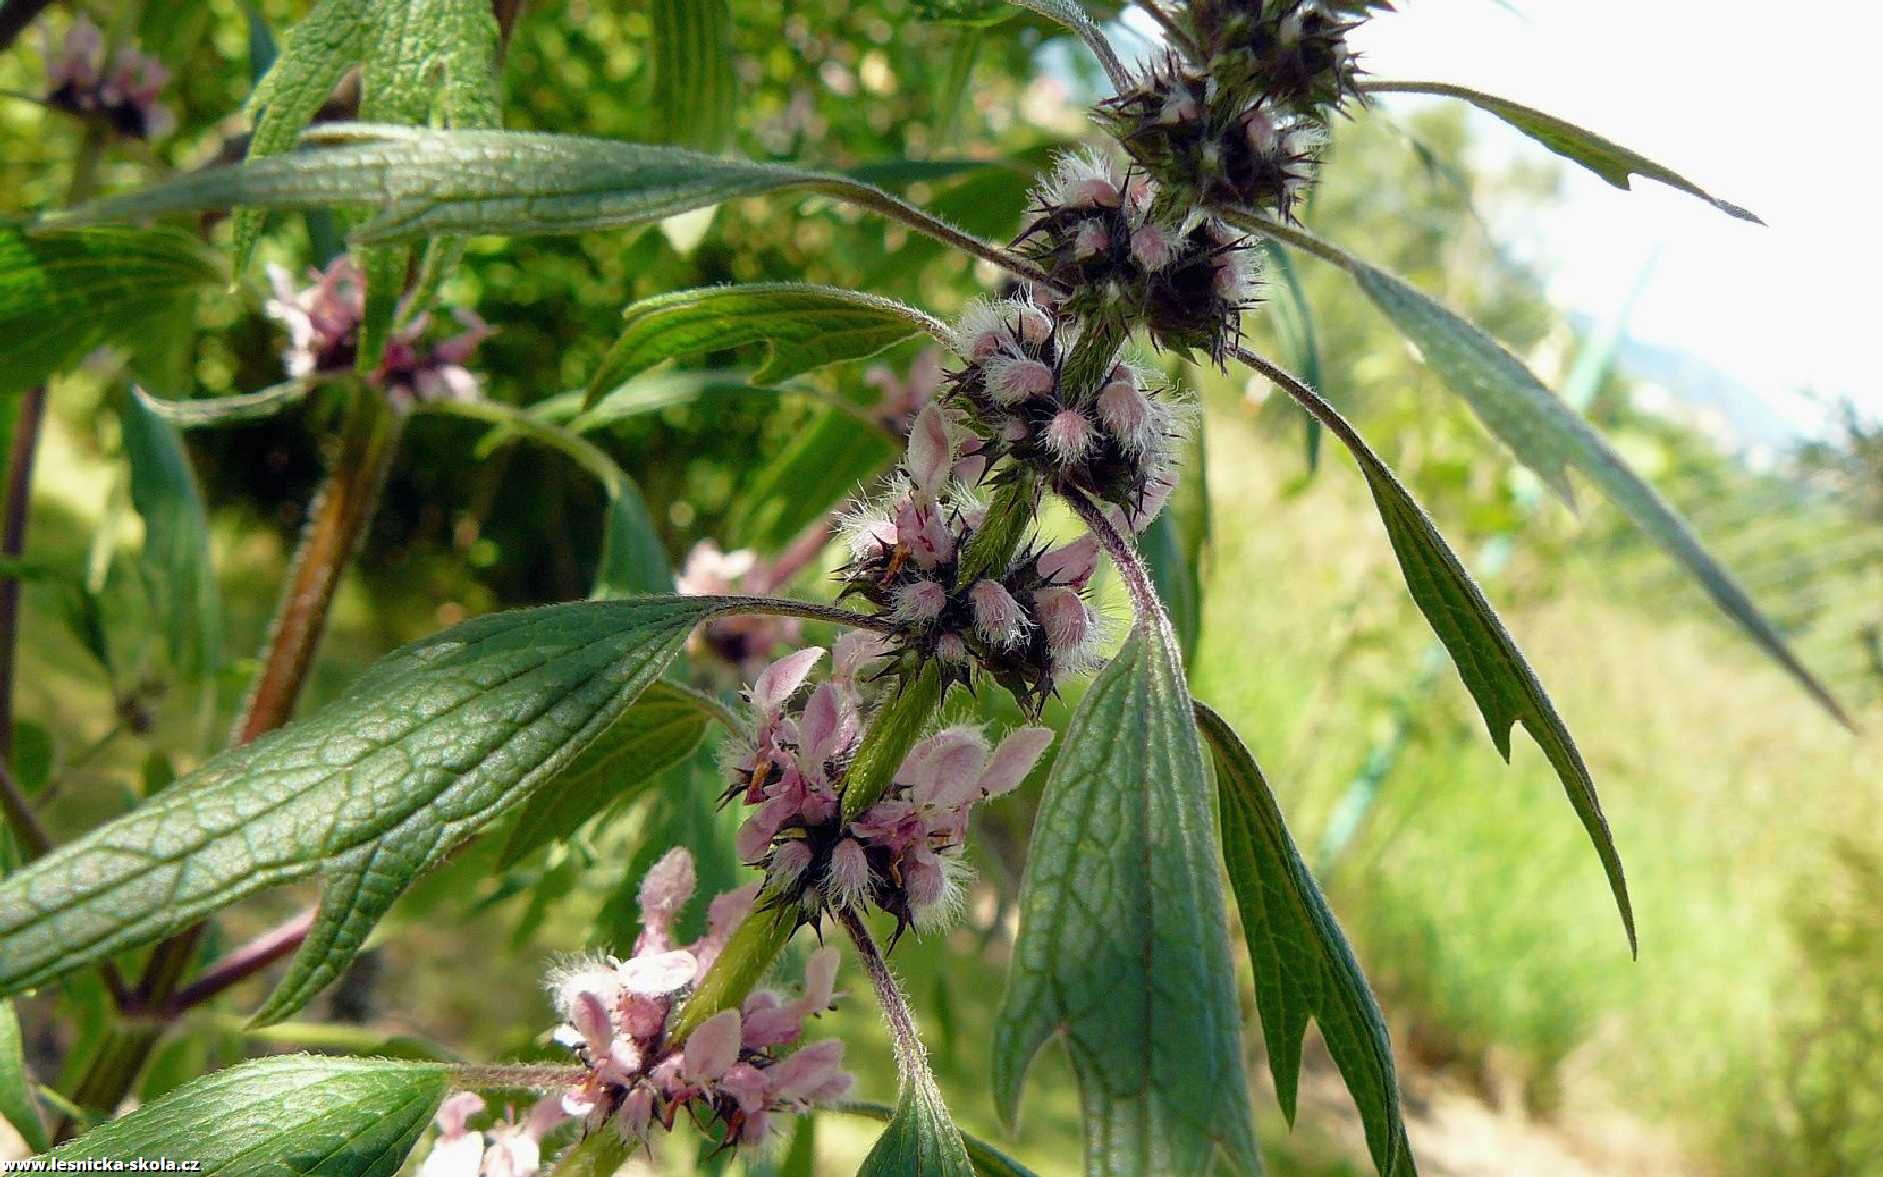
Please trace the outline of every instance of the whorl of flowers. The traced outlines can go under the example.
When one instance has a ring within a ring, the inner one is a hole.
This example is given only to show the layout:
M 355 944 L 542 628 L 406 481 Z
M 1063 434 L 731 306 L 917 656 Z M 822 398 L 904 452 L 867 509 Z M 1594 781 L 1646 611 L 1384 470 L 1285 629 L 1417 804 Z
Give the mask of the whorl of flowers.
M 547 982 L 561 1022 L 553 1035 L 587 1066 L 588 1074 L 559 1098 L 562 1112 L 583 1119 L 588 1132 L 610 1123 L 630 1142 L 646 1141 L 654 1130 L 669 1131 L 683 1112 L 710 1136 L 736 1147 L 762 1144 L 777 1119 L 844 1098 L 853 1080 L 842 1068 L 843 1043 L 835 1038 L 798 1046 L 806 1021 L 832 1006 L 838 959 L 835 948 L 821 948 L 806 962 L 804 991 L 793 998 L 763 989 L 702 1022 L 682 1044 L 669 1040 L 670 1017 L 724 947 L 735 926 L 751 911 L 758 889 L 756 884 L 720 896 L 710 905 L 705 936 L 687 947 L 673 942 L 673 923 L 696 889 L 694 866 L 686 849 L 674 848 L 650 869 L 638 893 L 643 927 L 629 958 L 581 958 L 554 971 Z
M 107 62 L 103 37 L 96 25 L 81 14 L 69 27 L 62 41 L 55 46 L 47 33 L 47 105 L 73 114 L 102 117 L 117 133 L 142 139 L 157 139 L 169 134 L 176 124 L 173 112 L 158 99 L 171 73 L 158 59 L 127 48 L 117 50 Z
M 1091 667 L 1103 636 L 1098 616 L 1083 595 L 1096 560 L 1096 548 L 1080 544 L 1081 559 L 1024 547 L 1001 567 L 969 572 L 963 560 L 986 513 L 969 488 L 981 479 L 991 456 L 1011 454 L 1024 460 L 1045 443 L 1036 438 L 994 443 L 951 423 L 946 410 L 932 403 L 916 416 L 902 465 L 890 481 L 888 493 L 852 513 L 843 523 L 851 558 L 842 570 L 844 598 L 865 601 L 896 627 L 890 650 L 938 660 L 951 679 L 967 682 L 975 666 L 985 670 L 1027 706 L 1037 709 L 1059 680 Z M 1045 312 L 1029 303 L 1005 304 L 1049 322 Z M 1105 448 L 1095 446 L 1089 456 L 1102 460 Z
M 507 1118 L 482 1131 L 469 1128 L 466 1121 L 484 1110 L 484 1100 L 473 1092 L 458 1092 L 445 1100 L 434 1117 L 438 1132 L 431 1149 L 417 1171 L 417 1177 L 535 1177 L 541 1166 L 541 1143 L 546 1134 L 566 1117 L 559 1097 L 551 1096 L 538 1101 L 522 1119 Z
M 750 738 L 730 746 L 726 767 L 732 780 L 726 796 L 754 807 L 737 837 L 740 859 L 766 871 L 765 892 L 809 922 L 837 909 L 861 910 L 872 904 L 919 931 L 938 926 L 954 914 L 966 869 L 963 850 L 972 806 L 1009 792 L 1022 781 L 1052 739 L 1050 728 L 1022 726 L 992 749 L 978 726 L 948 726 L 914 745 L 895 772 L 884 795 L 850 821 L 843 816 L 844 777 L 861 735 L 859 676 L 884 647 L 872 638 L 852 634 L 838 644 L 832 677 L 804 693 L 801 689 L 824 650 L 813 647 L 780 659 L 757 677 L 748 693 L 754 720 Z
M 1138 531 L 1157 514 L 1174 483 L 1176 456 L 1194 410 L 1177 390 L 1158 386 L 1148 372 L 1117 356 L 1099 369 L 1104 376 L 1096 388 L 1079 389 L 1067 377 L 1067 361 L 1079 339 L 1077 324 L 1026 300 L 1008 300 L 971 306 L 956 328 L 957 349 L 967 363 L 953 375 L 947 403 L 959 410 L 974 436 L 975 453 L 991 459 L 1007 455 L 1040 475 L 1051 489 L 1087 494 L 1123 508 Z M 1238 273 L 1235 282 L 1239 291 L 1245 278 Z
M 1219 222 L 1191 214 L 1175 221 L 1160 214 L 1153 186 L 1140 170 L 1119 168 L 1094 151 L 1063 156 L 1050 180 L 1035 193 L 1030 217 L 1015 243 L 1066 295 L 1049 288 L 1034 290 L 1034 298 L 1081 322 L 1109 318 L 1123 327 L 1142 324 L 1155 344 L 1185 353 L 1199 349 L 1220 364 L 1226 347 L 1238 337 L 1240 312 L 1255 305 L 1257 286 L 1252 257 L 1242 237 Z
M 1311 115 L 1339 108 L 1350 98 L 1357 98 L 1360 70 L 1346 36 L 1362 22 L 1354 16 L 1367 5 L 1325 3 L 1320 0 L 1205 0 L 1188 6 L 1188 14 L 1207 72 L 1226 90 L 1250 96 L 1263 95 L 1273 104 Z
M 297 287 L 288 271 L 277 265 L 268 266 L 274 296 L 265 305 L 266 313 L 284 324 L 290 336 L 284 363 L 291 377 L 315 379 L 353 372 L 365 308 L 365 282 L 350 256 L 341 255 L 323 271 L 308 269 L 309 286 Z M 470 309 L 458 308 L 451 313 L 463 329 L 459 334 L 436 342 L 426 343 L 429 313 L 400 318 L 377 369 L 368 378 L 369 383 L 404 401 L 445 400 L 475 400 L 480 394 L 479 382 L 464 364 L 492 330 Z

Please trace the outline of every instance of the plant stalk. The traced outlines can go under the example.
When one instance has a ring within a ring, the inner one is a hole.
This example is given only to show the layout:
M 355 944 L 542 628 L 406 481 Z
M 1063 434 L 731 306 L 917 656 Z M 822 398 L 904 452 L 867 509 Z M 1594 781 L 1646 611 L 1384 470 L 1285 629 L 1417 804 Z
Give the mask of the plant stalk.
M 0 558 L 17 559 L 23 554 L 29 515 L 31 477 L 44 416 L 46 389 L 42 385 L 22 393 L 8 450 L 3 508 L 4 514 L 0 521 Z M 0 576 L 0 761 L 10 764 L 13 744 L 13 688 L 16 670 L 19 607 L 22 585 L 16 577 Z M 28 836 L 28 831 L 17 823 L 10 803 L 7 816 L 24 841 Z

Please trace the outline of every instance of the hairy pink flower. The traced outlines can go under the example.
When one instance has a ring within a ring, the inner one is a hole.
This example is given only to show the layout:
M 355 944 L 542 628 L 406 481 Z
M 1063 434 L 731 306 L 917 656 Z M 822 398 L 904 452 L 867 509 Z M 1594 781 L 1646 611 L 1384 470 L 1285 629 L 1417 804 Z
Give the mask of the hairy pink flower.
M 1022 609 L 1005 587 L 992 579 L 983 579 L 976 582 L 969 592 L 977 631 L 983 639 L 996 646 L 1009 647 L 1017 645 L 1024 639 L 1029 623 Z

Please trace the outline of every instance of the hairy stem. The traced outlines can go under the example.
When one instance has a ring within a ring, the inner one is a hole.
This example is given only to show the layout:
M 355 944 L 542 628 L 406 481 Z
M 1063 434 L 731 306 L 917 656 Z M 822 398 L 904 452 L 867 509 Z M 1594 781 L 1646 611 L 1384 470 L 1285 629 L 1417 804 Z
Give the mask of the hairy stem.
M 583 1081 L 590 1072 L 580 1065 L 534 1064 L 499 1065 L 465 1065 L 453 1067 L 450 1072 L 452 1085 L 462 1088 L 487 1090 L 498 1089 L 525 1089 L 548 1092 L 573 1086 Z
M 1071 494 L 1063 497 L 1070 507 L 1088 527 L 1119 571 L 1140 621 L 1168 626 L 1168 620 L 1149 573 L 1134 545 L 1115 528 L 1097 503 L 1083 495 Z
M 1012 470 L 1012 479 L 1001 486 L 982 521 L 962 550 L 956 573 L 958 586 L 966 586 L 989 571 L 1002 572 L 1010 563 L 1022 537 L 1034 520 L 1038 505 L 1038 485 L 1033 475 L 1021 466 Z
M 258 675 L 231 741 L 238 746 L 282 725 L 290 717 L 313 660 L 341 574 L 359 542 L 397 448 L 403 418 L 376 392 L 356 385 L 334 465 L 316 499 L 312 516 L 295 555 Z
M 926 1071 L 926 1053 L 907 998 L 860 914 L 852 908 L 845 908 L 838 912 L 837 919 L 851 938 L 874 990 L 890 1033 L 891 1042 L 900 1070 L 904 1076 Z

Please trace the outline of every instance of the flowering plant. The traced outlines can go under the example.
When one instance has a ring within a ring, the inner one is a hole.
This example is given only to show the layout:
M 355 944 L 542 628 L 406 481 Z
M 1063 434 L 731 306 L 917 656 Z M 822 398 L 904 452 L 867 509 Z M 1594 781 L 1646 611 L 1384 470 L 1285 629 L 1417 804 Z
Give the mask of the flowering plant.
M 1545 750 L 1594 845 L 1632 946 L 1635 930 L 1621 864 L 1586 765 L 1537 677 L 1456 555 L 1386 464 L 1316 389 L 1246 344 L 1243 322 L 1269 299 L 1260 260 L 1293 249 L 1348 271 L 1520 458 L 1560 489 L 1581 468 L 1698 576 L 1721 607 L 1834 711 L 1836 706 L 1665 504 L 1513 357 L 1447 309 L 1302 227 L 1332 123 L 1386 89 L 1461 96 L 1613 179 L 1636 172 L 1705 196 L 1675 173 L 1547 115 L 1456 87 L 1370 82 L 1348 42 L 1379 0 L 1137 0 L 1163 44 L 1134 70 L 1073 0 L 1016 0 L 1083 39 L 1112 88 L 1090 111 L 1095 140 L 1057 156 L 1005 244 L 983 239 L 858 175 L 732 158 L 707 117 L 692 148 L 500 129 L 498 62 L 517 7 L 474 0 L 320 0 L 255 87 L 247 159 L 51 213 L 14 237 L 74 271 L 105 256 L 154 279 L 89 287 L 112 331 L 36 351 L 30 384 L 217 274 L 196 241 L 103 223 L 230 208 L 238 275 L 272 238 L 264 213 L 351 210 L 351 251 L 304 270 L 268 267 L 285 378 L 261 391 L 198 401 L 137 390 L 122 402 L 126 437 L 184 465 L 175 429 L 250 420 L 308 400 L 338 406 L 332 461 L 229 747 L 127 813 L 56 849 L 3 768 L 8 814 L 29 860 L 0 881 L 0 994 L 20 994 L 97 972 L 127 1026 L 98 1048 L 47 1146 L 63 1161 L 178 1148 L 219 1158 L 212 1171 L 394 1172 L 428 1130 L 424 1177 L 604 1172 L 693 1134 L 712 1156 L 764 1157 L 807 1114 L 880 1114 L 889 1124 L 864 1165 L 868 1173 L 1023 1173 L 1017 1162 L 957 1130 L 930 1076 L 912 1008 L 887 960 L 905 937 L 944 934 L 965 903 L 977 817 L 1040 780 L 990 1078 L 1001 1115 L 1013 1122 L 1030 1060 L 1050 1037 L 1064 1039 L 1080 1083 L 1090 1173 L 1259 1172 L 1229 908 L 1238 916 L 1277 1097 L 1292 1116 L 1302 1037 L 1315 1018 L 1359 1110 L 1379 1173 L 1414 1172 L 1384 1019 L 1251 754 L 1222 718 L 1189 692 L 1181 638 L 1159 584 L 1195 568 L 1146 557 L 1185 482 L 1203 414 L 1181 372 L 1241 365 L 1269 380 L 1351 450 L 1373 494 L 1411 591 L 1505 751 L 1519 721 Z M 548 973 L 552 1012 L 528 1061 L 490 1064 L 283 1055 L 208 1075 L 114 1119 L 168 1024 L 292 953 L 256 1024 L 280 1023 L 341 977 L 400 894 L 487 830 L 504 828 L 503 868 L 570 844 L 615 800 L 689 760 L 709 724 L 717 731 L 716 795 L 742 882 L 708 902 L 698 937 L 679 932 L 702 871 L 689 847 L 658 845 L 635 890 L 635 933 Z M 840 287 L 770 282 L 671 291 L 637 302 L 585 389 L 523 406 L 486 395 L 478 357 L 505 340 L 465 305 L 449 338 L 431 327 L 471 236 L 587 233 L 672 219 L 731 199 L 804 189 L 914 230 L 1001 275 L 946 322 L 916 306 Z M 386 656 L 325 709 L 291 719 L 339 581 L 414 417 L 445 414 L 553 448 L 597 479 L 609 501 L 593 599 L 473 618 Z M 582 426 L 645 391 L 662 363 L 762 342 L 761 386 L 866 358 L 916 336 L 928 344 L 906 373 L 873 372 L 879 402 L 844 410 L 891 447 L 864 484 L 814 502 L 808 527 L 761 553 L 698 545 L 676 581 L 634 478 Z M 48 102 L 144 137 L 164 134 L 161 66 L 126 49 L 101 62 L 98 30 L 77 22 L 51 60 Z M 843 1040 L 810 1032 L 838 1000 L 845 941 L 884 1017 L 902 1080 L 894 1110 L 855 1102 Z M 198 970 L 205 920 L 250 893 L 317 876 L 320 906 Z M 663 36 L 712 32 L 731 4 L 658 5 Z M 308 123 L 354 69 L 357 122 Z M 202 622 L 201 594 L 177 597 L 174 633 Z M 768 989 L 775 964 L 812 937 L 822 944 Z M 489 1121 L 483 1092 L 517 1097 Z M 20 1121 L 44 1137 L 30 1094 Z M 1130 613 L 1099 591 L 1112 575 Z

